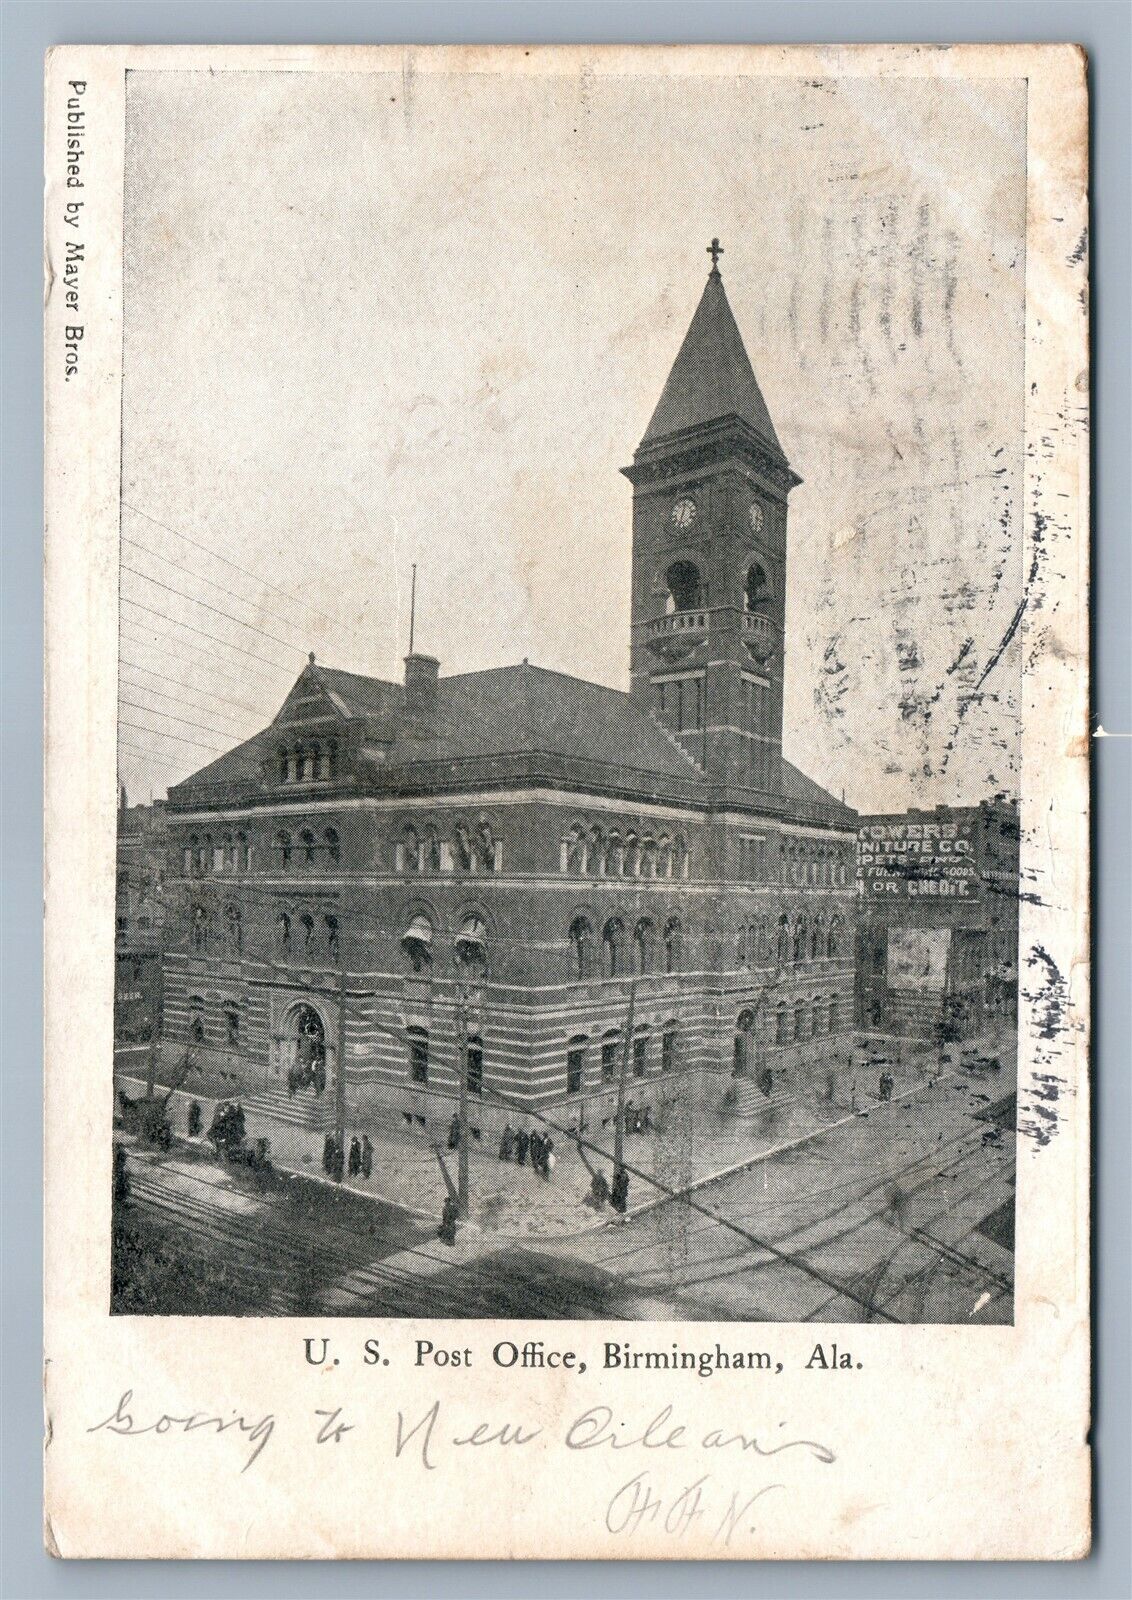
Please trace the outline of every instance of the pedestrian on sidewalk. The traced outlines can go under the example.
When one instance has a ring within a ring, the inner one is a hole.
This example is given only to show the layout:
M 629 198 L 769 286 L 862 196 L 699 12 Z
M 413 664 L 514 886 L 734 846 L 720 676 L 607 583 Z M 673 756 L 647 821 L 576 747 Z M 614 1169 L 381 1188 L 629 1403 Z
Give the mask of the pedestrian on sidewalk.
M 348 1172 L 351 1177 L 357 1177 L 361 1171 L 362 1161 L 361 1145 L 358 1137 L 354 1136 L 351 1142 L 348 1160 Z
M 544 1159 L 544 1143 L 542 1135 L 536 1130 L 530 1134 L 529 1149 L 531 1164 L 534 1169 L 541 1173 Z
M 519 1165 L 525 1165 L 530 1144 L 530 1137 L 526 1130 L 520 1130 L 517 1135 L 516 1144 L 516 1160 Z
M 443 1203 L 441 1220 L 438 1230 L 438 1236 L 442 1242 L 454 1247 L 456 1240 L 458 1209 L 457 1202 L 448 1196 Z
M 504 1128 L 501 1138 L 499 1150 L 499 1160 L 504 1161 L 509 1161 L 513 1158 L 515 1138 L 513 1131 L 509 1123 Z
M 603 1210 L 609 1199 L 609 1185 L 603 1173 L 594 1171 L 591 1182 L 591 1202 L 596 1210 Z
M 363 1133 L 361 1143 L 361 1175 L 366 1179 L 371 1178 L 373 1162 L 373 1146 L 368 1136 Z
M 556 1160 L 553 1150 L 553 1138 L 548 1134 L 543 1142 L 542 1173 L 546 1181 L 550 1180 Z
M 322 1162 L 324 1173 L 329 1176 L 332 1172 L 335 1146 L 335 1137 L 331 1132 L 325 1136 Z
M 452 1119 L 449 1130 L 447 1143 L 449 1150 L 455 1150 L 459 1147 L 461 1127 L 458 1113 L 454 1113 Z

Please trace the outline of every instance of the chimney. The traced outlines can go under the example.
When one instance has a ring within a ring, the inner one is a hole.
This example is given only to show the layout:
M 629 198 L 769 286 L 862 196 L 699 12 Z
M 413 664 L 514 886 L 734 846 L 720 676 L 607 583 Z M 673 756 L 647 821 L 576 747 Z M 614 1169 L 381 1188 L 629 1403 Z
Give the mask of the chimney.
M 411 653 L 405 659 L 405 710 L 408 723 L 419 736 L 435 735 L 437 722 L 439 662 L 436 658 L 418 653 Z

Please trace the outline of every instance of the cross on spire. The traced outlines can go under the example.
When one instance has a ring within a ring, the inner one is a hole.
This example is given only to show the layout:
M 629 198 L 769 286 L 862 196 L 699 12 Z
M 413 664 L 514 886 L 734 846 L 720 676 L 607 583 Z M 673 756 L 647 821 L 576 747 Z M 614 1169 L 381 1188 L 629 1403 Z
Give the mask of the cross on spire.
M 711 255 L 712 259 L 712 272 L 718 274 L 718 258 L 724 253 L 724 249 L 718 238 L 713 238 L 710 244 L 707 248 L 707 253 Z

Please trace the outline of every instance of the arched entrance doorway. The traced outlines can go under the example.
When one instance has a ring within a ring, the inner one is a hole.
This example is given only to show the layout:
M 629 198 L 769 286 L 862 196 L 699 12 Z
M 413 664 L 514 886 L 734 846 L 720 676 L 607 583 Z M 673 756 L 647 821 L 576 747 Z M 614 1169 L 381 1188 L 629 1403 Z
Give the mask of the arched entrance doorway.
M 290 1094 L 300 1089 L 311 1088 L 319 1095 L 325 1090 L 327 1081 L 327 1049 L 325 1025 L 319 1012 L 311 1005 L 303 1003 L 291 1008 L 284 1020 L 283 1034 L 280 1043 L 281 1063 Z

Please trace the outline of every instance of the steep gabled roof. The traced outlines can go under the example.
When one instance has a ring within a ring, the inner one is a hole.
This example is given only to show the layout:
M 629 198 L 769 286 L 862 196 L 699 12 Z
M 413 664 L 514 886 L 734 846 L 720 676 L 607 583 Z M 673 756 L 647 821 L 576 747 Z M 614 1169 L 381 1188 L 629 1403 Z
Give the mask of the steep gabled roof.
M 778 456 L 783 454 L 740 333 L 731 310 L 718 270 L 713 269 L 642 441 L 642 447 L 664 437 L 731 416 L 741 418 Z

